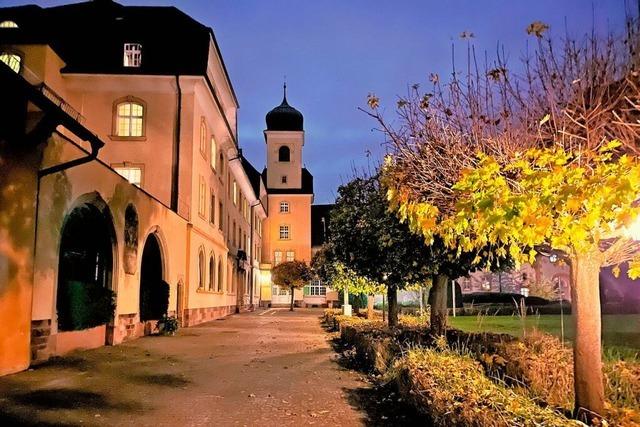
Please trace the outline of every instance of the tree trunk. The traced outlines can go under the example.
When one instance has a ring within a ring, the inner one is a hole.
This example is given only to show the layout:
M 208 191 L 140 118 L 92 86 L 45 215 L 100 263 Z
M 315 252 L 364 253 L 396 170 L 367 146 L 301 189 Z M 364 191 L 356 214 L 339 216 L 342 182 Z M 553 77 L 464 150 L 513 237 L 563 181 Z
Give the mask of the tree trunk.
M 447 321 L 447 285 L 449 281 L 449 277 L 443 274 L 438 274 L 433 282 L 431 311 L 430 315 L 431 331 L 432 335 L 437 336 L 445 334 Z
M 589 424 L 592 419 L 601 416 L 604 410 L 604 392 L 601 353 L 601 315 L 599 285 L 600 260 L 601 256 L 600 252 L 596 249 L 589 253 L 573 257 L 571 261 L 571 277 L 572 314 L 575 328 L 574 353 L 574 380 L 575 402 L 575 417 Z
M 389 327 L 396 327 L 398 323 L 398 318 L 397 295 L 397 290 L 396 286 L 389 286 L 387 294 L 388 302 L 388 323 Z
M 374 302 L 375 298 L 374 295 L 368 295 L 367 298 L 367 319 L 371 319 L 370 320 L 374 318 Z
M 294 289 L 295 288 L 291 287 L 291 296 L 290 311 L 294 311 Z

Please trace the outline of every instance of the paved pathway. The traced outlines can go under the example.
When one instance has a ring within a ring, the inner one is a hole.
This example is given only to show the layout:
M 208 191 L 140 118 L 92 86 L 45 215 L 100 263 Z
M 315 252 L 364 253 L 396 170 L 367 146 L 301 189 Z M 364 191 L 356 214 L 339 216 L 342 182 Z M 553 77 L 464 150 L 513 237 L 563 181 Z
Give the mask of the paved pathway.
M 169 425 L 173 426 L 294 425 L 340 425 L 405 424 L 380 412 L 381 396 L 357 372 L 346 370 L 335 361 L 336 356 L 319 322 L 320 310 L 299 309 L 292 313 L 285 309 L 256 312 L 232 316 L 191 328 L 181 329 L 176 337 L 147 337 L 122 345 L 77 353 L 26 372 L 0 378 L 0 425 Z

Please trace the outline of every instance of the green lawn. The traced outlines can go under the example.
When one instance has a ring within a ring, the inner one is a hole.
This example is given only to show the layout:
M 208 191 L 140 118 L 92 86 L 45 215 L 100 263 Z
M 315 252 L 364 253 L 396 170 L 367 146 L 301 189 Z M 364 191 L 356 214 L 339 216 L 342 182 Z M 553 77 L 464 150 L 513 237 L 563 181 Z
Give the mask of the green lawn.
M 615 357 L 621 353 L 626 357 L 640 353 L 640 315 L 602 315 L 602 327 L 605 356 Z M 507 333 L 512 335 L 521 336 L 523 332 L 523 324 L 520 318 L 515 316 L 467 316 L 449 317 L 449 321 L 452 326 L 470 332 L 489 331 L 499 333 Z M 526 330 L 535 328 L 561 337 L 561 315 L 543 315 L 535 316 L 531 315 L 526 318 L 524 326 Z M 565 314 L 564 321 L 565 340 L 572 340 L 574 331 L 571 316 Z

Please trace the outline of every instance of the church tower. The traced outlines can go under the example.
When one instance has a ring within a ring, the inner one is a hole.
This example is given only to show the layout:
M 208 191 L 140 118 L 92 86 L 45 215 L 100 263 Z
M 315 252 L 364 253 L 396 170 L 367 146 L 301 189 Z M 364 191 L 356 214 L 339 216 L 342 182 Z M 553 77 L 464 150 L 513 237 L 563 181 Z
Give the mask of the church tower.
M 267 129 L 264 131 L 265 141 L 267 145 L 267 166 L 268 174 L 266 184 L 268 188 L 281 189 L 299 189 L 302 185 L 302 149 L 304 145 L 303 114 L 288 104 L 286 96 L 286 83 L 282 103 L 270 111 L 266 116 Z
M 262 267 L 267 270 L 282 262 L 297 260 L 311 264 L 311 206 L 313 202 L 313 177 L 303 165 L 304 130 L 302 113 L 288 103 L 285 83 L 283 100 L 280 105 L 268 112 L 266 116 L 266 129 L 264 133 L 267 152 L 267 166 L 261 175 L 266 186 L 268 214 L 263 226 L 262 251 Z M 290 303 L 291 295 L 289 290 L 276 288 L 269 281 L 262 286 L 262 302 L 274 306 L 283 306 Z M 294 299 L 298 305 L 304 304 L 303 290 L 295 290 Z

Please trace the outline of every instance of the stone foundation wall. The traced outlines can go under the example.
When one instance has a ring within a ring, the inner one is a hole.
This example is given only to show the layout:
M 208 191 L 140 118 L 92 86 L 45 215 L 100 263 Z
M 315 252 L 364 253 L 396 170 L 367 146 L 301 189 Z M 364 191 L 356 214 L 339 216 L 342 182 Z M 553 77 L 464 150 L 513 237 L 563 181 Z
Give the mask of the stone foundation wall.
M 227 316 L 236 312 L 236 305 L 226 306 L 210 307 L 189 309 L 185 309 L 182 327 L 188 327 Z
M 51 332 L 51 319 L 47 319 L 43 320 L 31 320 L 31 364 L 39 363 L 48 360 L 52 352 L 50 344 Z

